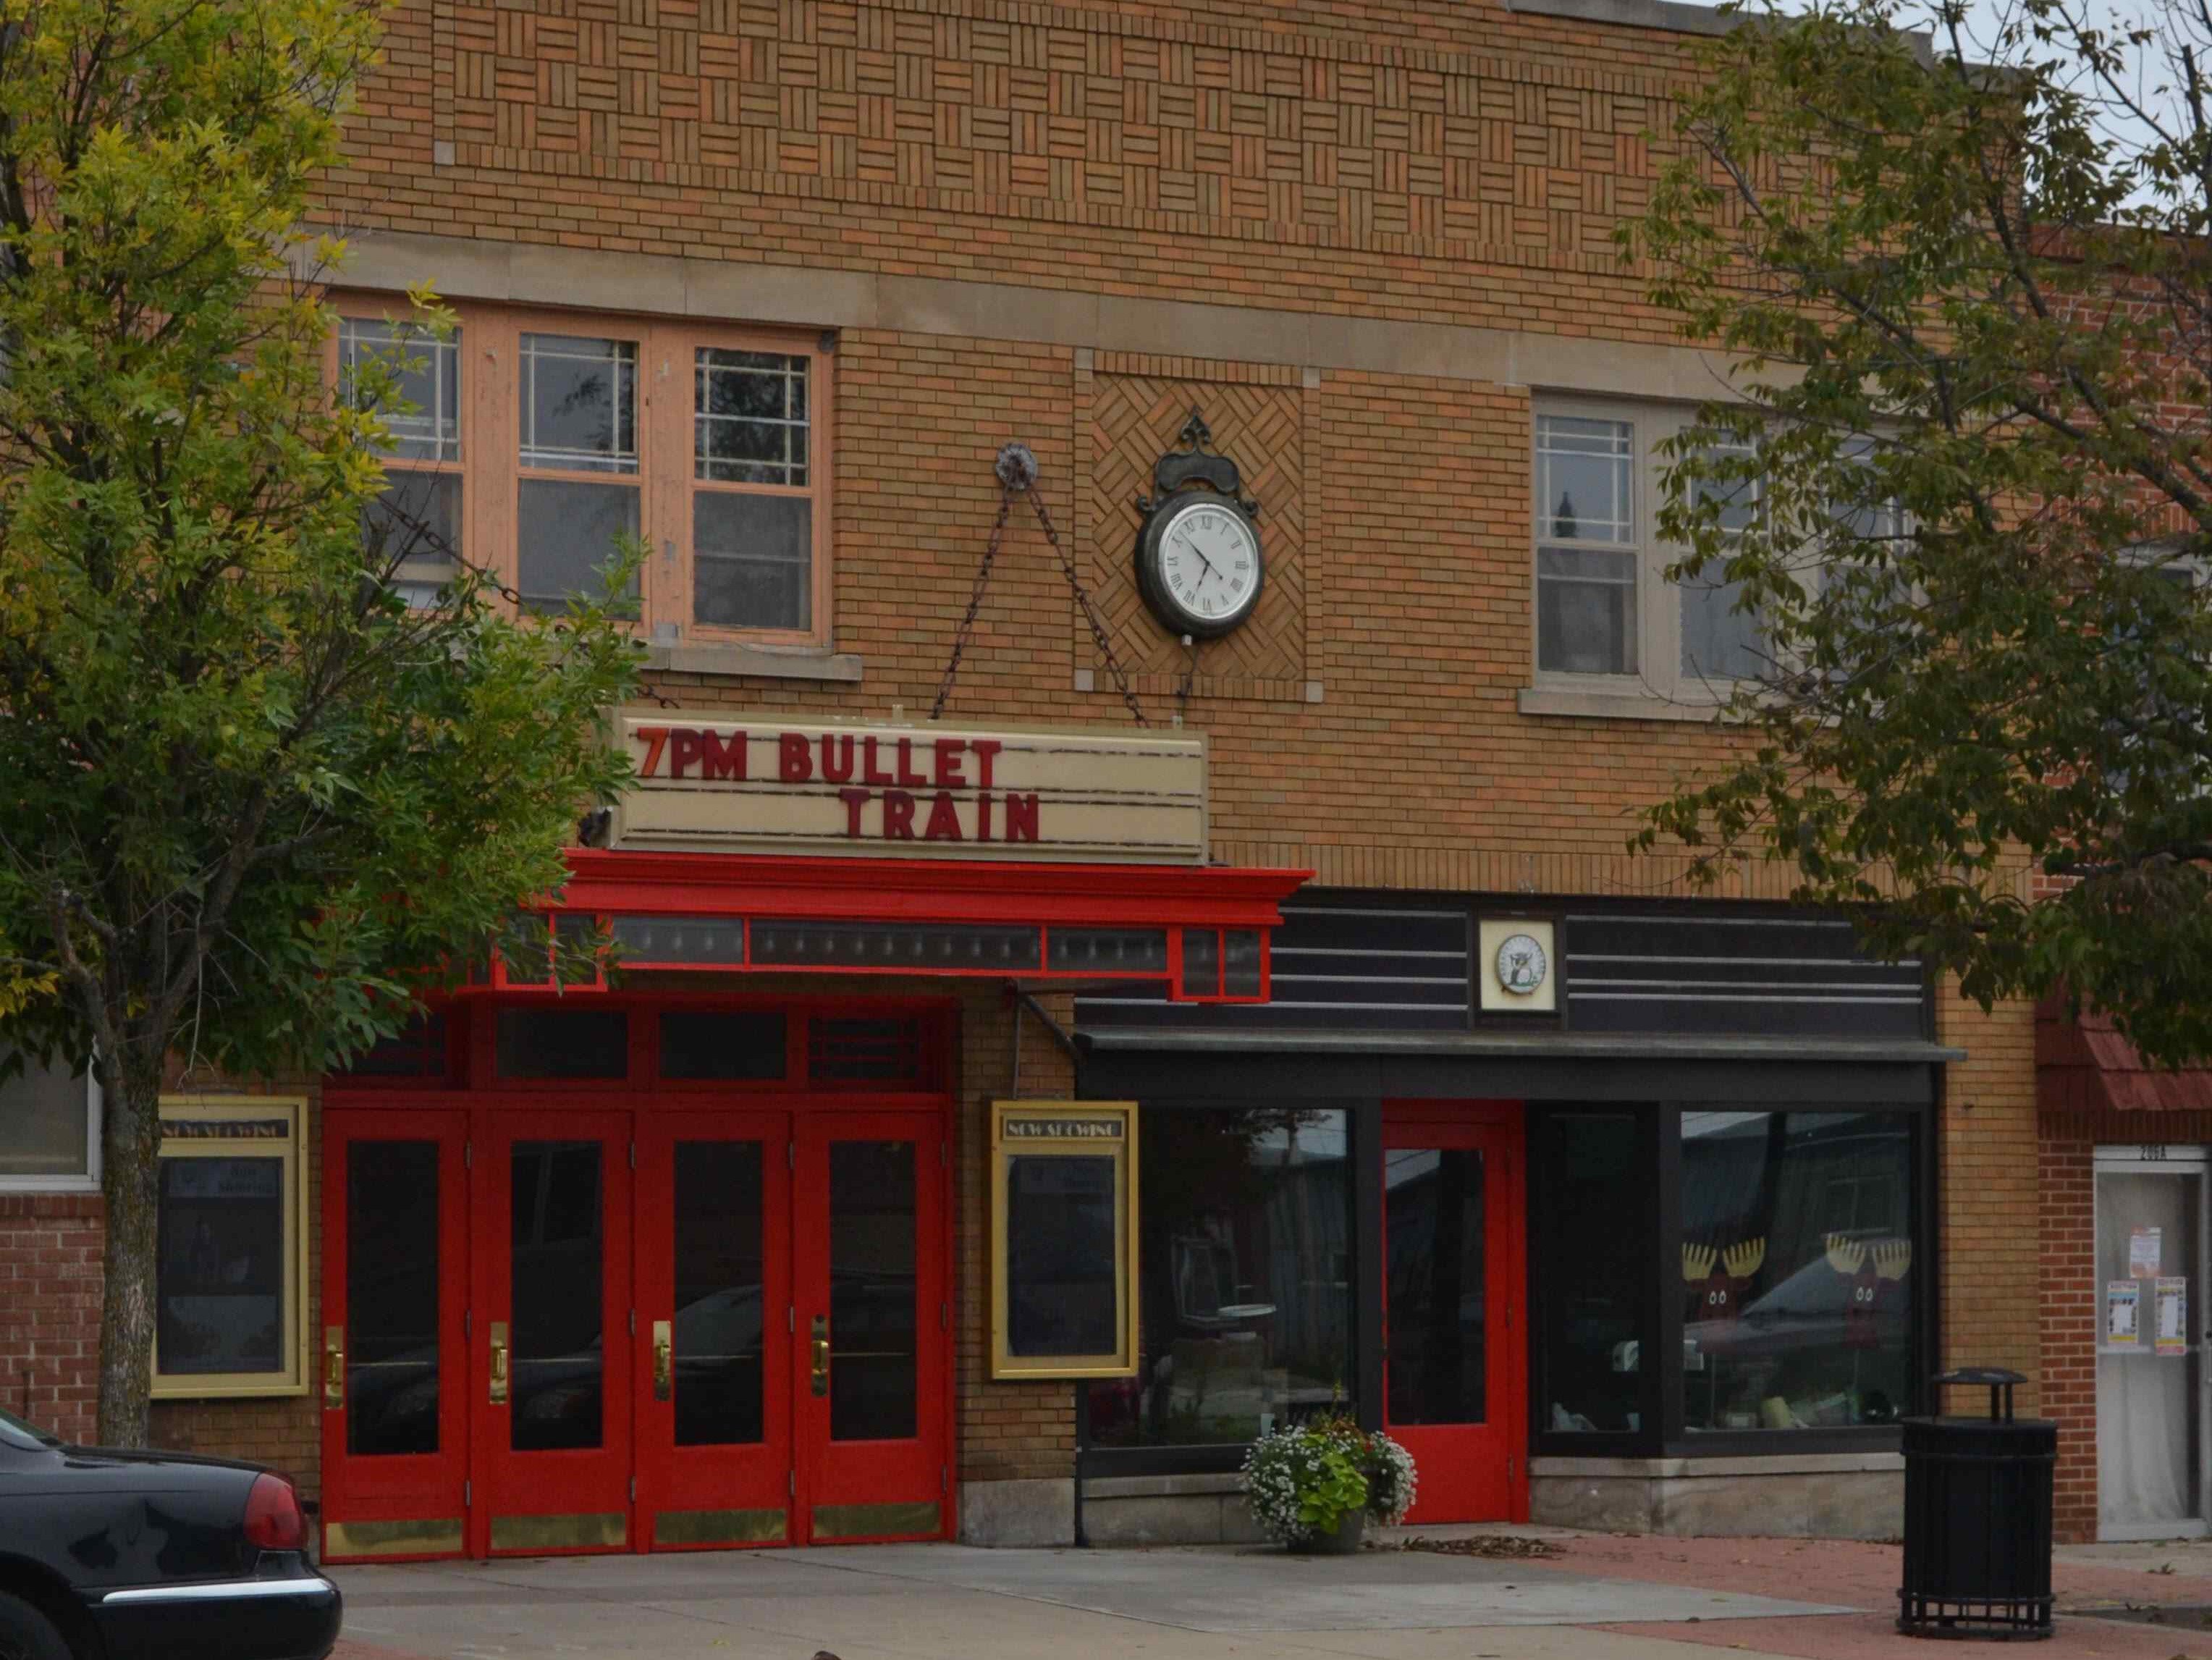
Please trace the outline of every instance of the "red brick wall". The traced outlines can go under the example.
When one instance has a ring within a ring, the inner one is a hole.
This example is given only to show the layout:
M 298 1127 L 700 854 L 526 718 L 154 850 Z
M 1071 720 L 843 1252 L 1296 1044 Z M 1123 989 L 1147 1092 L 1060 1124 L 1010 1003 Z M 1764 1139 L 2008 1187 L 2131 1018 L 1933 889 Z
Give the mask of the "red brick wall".
M 98 1195 L 0 1195 L 0 1405 L 66 1440 L 91 1441 L 96 1427 L 99 1329 L 102 1294 L 104 1203 Z
M 2097 1290 L 2094 1273 L 2094 1141 L 2059 1132 L 2047 1121 L 2039 1140 L 2041 1239 L 2041 1413 L 2059 1423 L 2059 1443 L 2053 1523 L 2057 1539 L 2072 1543 L 2095 1539 L 2098 1523 L 2096 1414 Z
M 2062 1542 L 2094 1540 L 2098 1527 L 2096 1373 L 2100 1293 L 2095 1268 L 2094 1160 L 2096 1147 L 2160 1143 L 2179 1146 L 2212 1145 L 2212 1111 L 2112 1112 L 2045 1114 L 2039 1123 L 2041 1414 L 2060 1424 L 2054 1524 Z

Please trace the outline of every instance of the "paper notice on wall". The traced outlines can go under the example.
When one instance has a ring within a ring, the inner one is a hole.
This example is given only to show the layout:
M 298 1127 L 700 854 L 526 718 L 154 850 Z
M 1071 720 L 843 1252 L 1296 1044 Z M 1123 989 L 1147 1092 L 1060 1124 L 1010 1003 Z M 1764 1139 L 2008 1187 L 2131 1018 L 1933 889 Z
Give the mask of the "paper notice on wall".
M 2137 1279 L 2156 1279 L 2160 1274 L 2161 1264 L 2161 1229 L 2156 1226 L 2136 1226 L 2131 1231 L 2130 1242 L 2129 1268 L 2130 1277 Z
M 2184 1277 L 2160 1277 L 2155 1280 L 2155 1307 L 2154 1349 L 2159 1355 L 2178 1355 L 2186 1353 L 2188 1346 L 2187 1280 Z
M 2108 1282 L 2106 1315 L 2106 1344 L 2112 1346 L 2133 1346 L 2139 1342 L 2139 1309 L 2141 1286 L 2136 1280 Z

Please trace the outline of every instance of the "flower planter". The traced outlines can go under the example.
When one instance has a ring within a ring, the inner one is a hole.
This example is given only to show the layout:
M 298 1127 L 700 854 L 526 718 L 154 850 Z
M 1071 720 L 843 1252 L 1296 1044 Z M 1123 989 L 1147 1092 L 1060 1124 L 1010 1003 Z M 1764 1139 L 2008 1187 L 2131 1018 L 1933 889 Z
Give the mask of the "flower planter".
M 1362 1545 L 1365 1517 L 1364 1511 L 1354 1511 L 1345 1516 L 1332 1533 L 1313 1535 L 1291 1543 L 1289 1548 L 1292 1554 L 1316 1555 L 1350 1555 L 1358 1552 Z

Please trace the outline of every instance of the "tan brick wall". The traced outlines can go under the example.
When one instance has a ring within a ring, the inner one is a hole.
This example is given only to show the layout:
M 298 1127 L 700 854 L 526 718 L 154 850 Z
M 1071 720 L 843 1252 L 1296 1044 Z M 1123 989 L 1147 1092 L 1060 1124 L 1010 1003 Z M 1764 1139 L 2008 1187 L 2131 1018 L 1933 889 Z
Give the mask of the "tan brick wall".
M 722 0 L 638 4 L 406 0 L 325 199 L 345 226 L 471 239 L 503 252 L 677 256 L 696 269 L 993 282 L 1066 301 L 1070 318 L 1117 299 L 1245 310 L 1174 313 L 1215 349 L 1171 356 L 1089 349 L 1068 333 L 993 339 L 988 317 L 922 330 L 845 326 L 834 358 L 833 643 L 865 663 L 860 685 L 663 673 L 653 690 L 679 705 L 873 716 L 928 712 L 999 498 L 990 462 L 1011 438 L 1036 451 L 1047 501 L 1156 720 L 1180 713 L 1213 743 L 1213 854 L 1226 861 L 1311 867 L 1322 884 L 1566 895 L 1679 891 L 1680 861 L 1626 855 L 1635 810 L 1720 756 L 1705 725 L 1522 716 L 1530 660 L 1529 390 L 1407 349 L 1401 373 L 1346 368 L 1324 341 L 1335 319 L 1462 325 L 1656 347 L 1674 337 L 1610 252 L 1611 228 L 1644 201 L 1692 49 L 1673 37 L 1421 0 L 1241 0 L 1060 7 L 1020 0 Z M 2039 1367 L 2032 1021 L 2010 1007 L 1986 1018 L 1945 994 L 1942 1035 L 1972 1054 L 1952 1071 L 1942 1121 L 1948 1359 Z M 1142 478 L 1192 402 L 1207 412 L 1260 496 L 1277 581 L 1253 634 L 1186 655 L 1128 597 L 1129 478 Z M 982 1103 L 1008 1087 L 1012 1018 L 995 989 L 963 991 L 955 1189 L 959 1468 L 964 1480 L 1066 1473 L 1075 1426 L 1066 1388 L 983 1383 Z M 1120 722 L 1107 676 L 1079 694 L 1074 674 L 1097 664 L 1043 536 L 1018 511 L 965 657 L 951 719 Z M 305 1403 L 163 1408 L 160 1431 L 305 1467 L 314 1414 Z M 1066 1088 L 1063 1056 L 1032 1025 L 1023 1038 L 1024 1091 Z M 1731 872 L 1720 896 L 1781 897 L 1782 873 L 1757 864 Z M 627 265 L 607 265 L 577 303 L 638 304 Z M 1237 345 L 1238 330 L 1314 344 L 1301 353 Z
M 2039 1150 L 2033 1061 L 2033 1006 L 2025 1002 L 2000 1003 L 1986 1015 L 1947 980 L 1938 994 L 1936 1031 L 1941 1041 L 1966 1050 L 1969 1058 L 1947 1067 L 1940 1134 L 1943 1350 L 1942 1369 L 1973 1365 L 2010 1367 L 2029 1377 L 2015 1404 L 2024 1414 L 2039 1411 L 2044 1273 L 2039 1249 Z

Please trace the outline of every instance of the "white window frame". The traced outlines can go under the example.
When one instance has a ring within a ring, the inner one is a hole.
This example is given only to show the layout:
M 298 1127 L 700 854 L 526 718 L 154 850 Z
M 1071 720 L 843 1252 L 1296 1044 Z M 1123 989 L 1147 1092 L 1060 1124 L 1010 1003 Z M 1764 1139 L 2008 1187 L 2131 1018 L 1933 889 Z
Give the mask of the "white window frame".
M 96 1194 L 102 1190 L 102 1098 L 94 1067 L 88 1064 L 86 1070 L 87 1107 L 86 1168 L 82 1174 L 45 1175 L 0 1174 L 0 1194 Z
M 1659 537 L 1656 521 L 1662 496 L 1659 476 L 1670 461 L 1660 453 L 1660 445 L 1696 423 L 1697 410 L 1692 405 L 1539 392 L 1532 398 L 1528 452 L 1530 527 L 1527 568 L 1528 585 L 1528 685 L 1536 691 L 1643 705 L 1655 714 L 1676 707 L 1706 714 L 1725 702 L 1742 684 L 1687 673 L 1681 667 L 1682 616 L 1681 589 L 1663 574 L 1688 550 Z M 1632 538 L 1617 547 L 1638 555 L 1636 650 L 1639 671 L 1625 674 L 1571 673 L 1540 667 L 1540 595 L 1537 570 L 1546 507 L 1538 492 L 1536 423 L 1547 416 L 1626 423 L 1632 428 L 1630 492 Z

